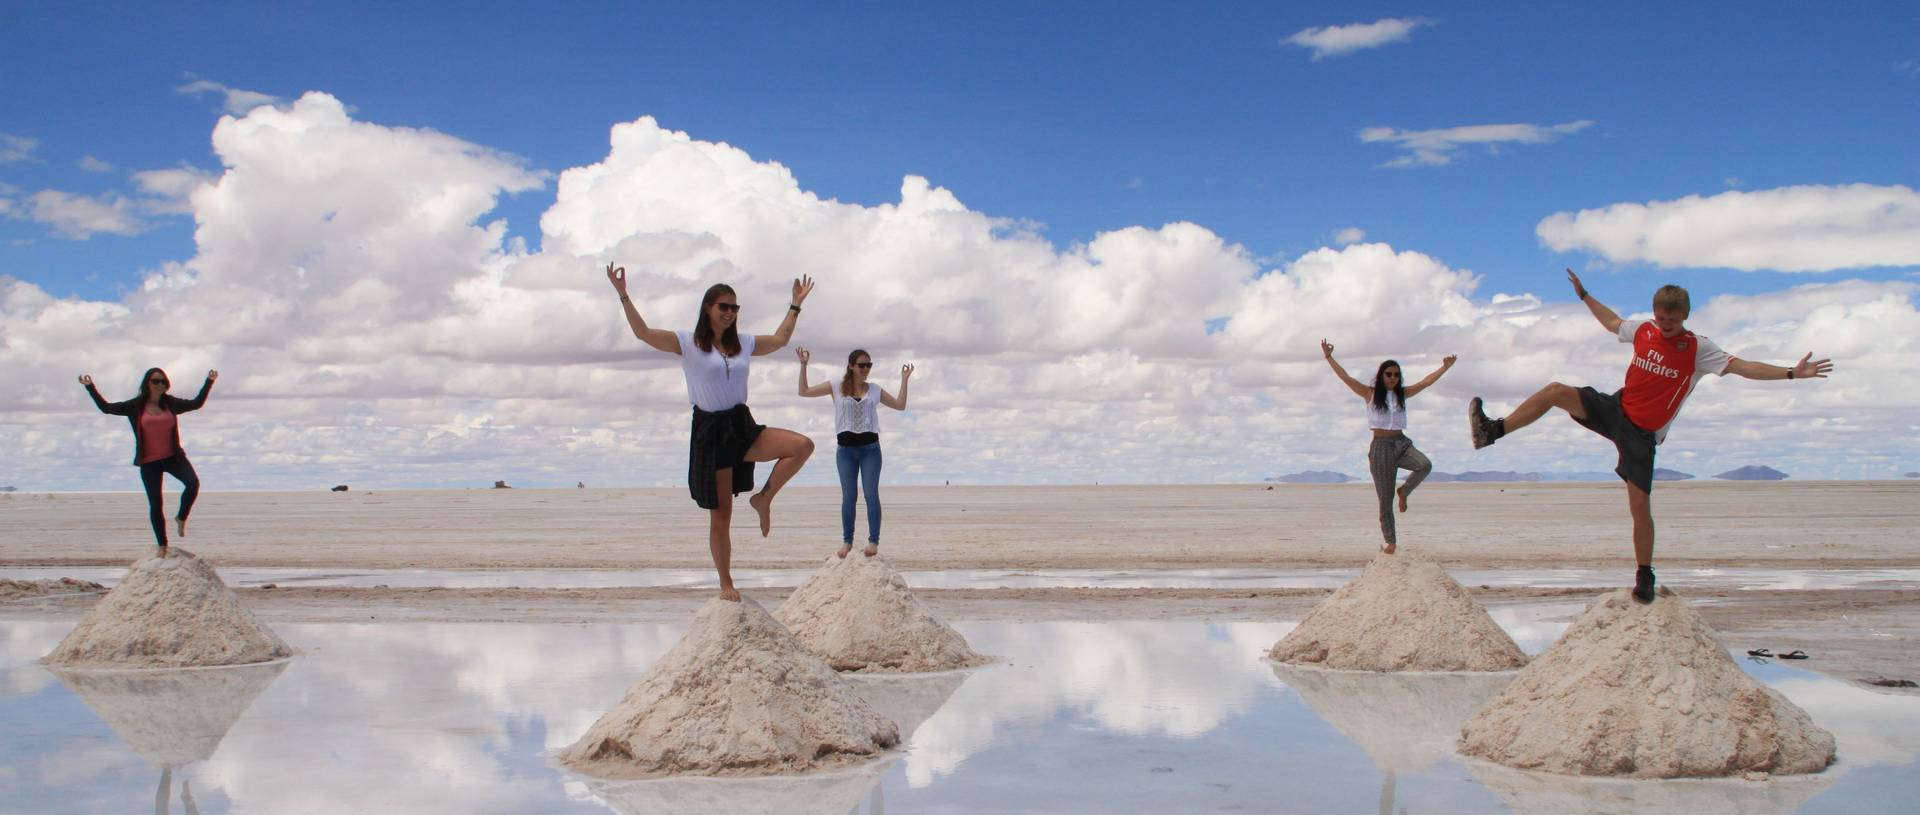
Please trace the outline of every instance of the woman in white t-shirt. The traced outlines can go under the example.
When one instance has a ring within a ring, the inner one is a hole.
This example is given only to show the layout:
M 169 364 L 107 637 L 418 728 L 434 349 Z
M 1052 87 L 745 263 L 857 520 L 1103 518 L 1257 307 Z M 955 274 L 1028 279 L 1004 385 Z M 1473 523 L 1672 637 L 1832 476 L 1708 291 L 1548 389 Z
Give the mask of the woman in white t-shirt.
M 797 354 L 800 361 L 799 395 L 803 397 L 831 396 L 834 405 L 837 440 L 836 461 L 842 489 L 841 514 L 844 544 L 836 554 L 843 559 L 849 554 L 853 543 L 856 502 L 856 481 L 863 485 L 867 506 L 869 537 L 863 555 L 870 557 L 877 555 L 882 517 L 877 485 L 882 464 L 877 407 L 881 405 L 904 411 L 907 405 L 909 380 L 914 368 L 910 363 L 902 366 L 898 396 L 869 385 L 868 378 L 873 364 L 866 350 L 856 349 L 849 354 L 846 372 L 839 383 L 809 386 L 806 374 L 811 352 L 799 347 Z
M 695 328 L 688 333 L 648 327 L 626 292 L 625 268 L 608 264 L 607 277 L 620 296 L 627 321 L 637 339 L 660 351 L 679 355 L 693 409 L 689 464 L 689 489 L 697 505 L 710 511 L 710 548 L 719 578 L 721 598 L 736 602 L 740 597 L 730 578 L 730 526 L 733 495 L 752 490 L 754 462 L 776 462 L 762 490 L 748 499 L 758 516 L 762 537 L 771 531 L 771 501 L 784 484 L 794 476 L 814 450 L 812 441 L 800 433 L 756 424 L 746 404 L 750 359 L 777 351 L 790 341 L 802 304 L 814 286 L 809 276 L 793 281 L 791 302 L 777 331 L 771 335 L 739 334 L 735 324 L 740 307 L 733 289 L 725 284 L 713 284 L 704 295 Z
M 1457 355 L 1444 356 L 1442 366 L 1414 385 L 1404 387 L 1400 364 L 1392 359 L 1381 362 L 1370 388 L 1351 377 L 1333 357 L 1333 345 L 1323 339 L 1321 345 L 1324 356 L 1338 378 L 1366 403 L 1372 436 L 1368 461 L 1378 500 L 1380 525 L 1384 540 L 1381 550 L 1388 554 L 1395 553 L 1397 546 L 1393 496 L 1398 496 L 1398 511 L 1407 512 L 1409 495 L 1432 470 L 1431 462 L 1405 434 L 1407 400 L 1434 384 L 1457 361 Z M 1399 469 L 1412 471 L 1404 484 L 1396 489 L 1395 483 Z

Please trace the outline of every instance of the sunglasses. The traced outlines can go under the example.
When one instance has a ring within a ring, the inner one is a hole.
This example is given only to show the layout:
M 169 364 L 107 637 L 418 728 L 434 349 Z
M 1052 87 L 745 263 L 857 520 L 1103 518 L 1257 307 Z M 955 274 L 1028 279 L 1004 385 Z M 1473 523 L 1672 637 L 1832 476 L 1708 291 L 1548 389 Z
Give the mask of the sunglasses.
M 161 385 L 165 385 L 169 384 L 167 380 L 157 378 L 148 380 L 148 384 Z
M 724 313 L 730 314 L 737 313 L 741 307 L 737 304 L 733 304 L 721 302 L 713 304 Z
M 870 362 L 864 362 L 860 363 L 854 363 L 852 366 L 863 370 L 871 369 L 874 364 Z
M 1399 378 L 1402 375 L 1398 372 L 1394 371 L 1383 372 L 1383 377 Z

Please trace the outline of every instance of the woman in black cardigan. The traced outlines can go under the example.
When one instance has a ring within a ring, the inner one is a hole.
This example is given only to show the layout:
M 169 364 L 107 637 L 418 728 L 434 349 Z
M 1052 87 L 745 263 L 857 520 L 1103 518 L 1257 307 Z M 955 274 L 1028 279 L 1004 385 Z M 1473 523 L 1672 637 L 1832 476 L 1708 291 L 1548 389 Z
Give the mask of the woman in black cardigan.
M 133 429 L 136 449 L 133 463 L 139 467 L 149 506 L 150 521 L 160 550 L 164 554 L 168 545 L 161 490 L 163 473 L 170 474 L 183 484 L 183 490 L 176 519 L 177 535 L 185 536 L 188 516 L 199 491 L 199 480 L 179 441 L 177 415 L 202 408 L 219 373 L 210 369 L 198 394 L 191 401 L 168 394 L 169 381 L 164 371 L 158 367 L 149 369 L 142 377 L 139 396 L 122 402 L 109 403 L 102 398 L 88 374 L 78 377 L 101 412 L 127 417 Z

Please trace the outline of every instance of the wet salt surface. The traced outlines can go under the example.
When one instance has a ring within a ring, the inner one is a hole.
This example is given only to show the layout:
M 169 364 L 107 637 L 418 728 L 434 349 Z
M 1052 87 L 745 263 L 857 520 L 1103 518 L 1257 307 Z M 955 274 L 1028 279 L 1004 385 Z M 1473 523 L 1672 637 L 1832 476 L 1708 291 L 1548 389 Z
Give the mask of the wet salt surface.
M 912 734 L 905 750 L 855 771 L 772 780 L 684 779 L 606 784 L 558 770 L 546 755 L 573 740 L 684 633 L 684 625 L 312 624 L 277 626 L 301 655 L 235 680 L 226 669 L 168 673 L 172 680 L 144 683 L 55 674 L 36 662 L 71 627 L 69 623 L 0 620 L 0 811 L 125 812 L 154 803 L 164 762 L 174 762 L 168 793 L 176 805 L 189 788 L 201 812 L 775 812 L 957 812 L 1330 811 L 1483 812 L 1528 811 L 1811 813 L 1904 811 L 1920 790 L 1920 697 L 1880 693 L 1775 663 L 1741 663 L 1837 735 L 1841 764 L 1818 777 L 1776 782 L 1595 782 L 1518 773 L 1458 759 L 1451 750 L 1458 721 L 1499 688 L 1499 678 L 1348 674 L 1276 668 L 1258 657 L 1295 623 L 1091 622 L 956 624 L 977 649 L 1003 661 L 978 670 L 904 678 L 856 678 L 864 693 Z M 1502 605 L 1492 612 L 1526 650 L 1537 653 L 1559 635 L 1580 603 Z
M 329 569 L 221 567 L 221 575 L 232 586 L 255 586 L 273 583 L 281 586 L 503 588 L 716 587 L 711 569 L 644 569 L 622 570 L 566 569 L 497 570 L 475 569 Z M 1359 575 L 1356 569 L 1217 569 L 1127 570 L 1054 569 L 1046 570 L 947 570 L 902 572 L 910 585 L 919 588 L 983 589 L 1006 588 L 1337 588 Z M 1661 568 L 1659 580 L 1668 585 L 1743 590 L 1787 589 L 1920 588 L 1920 569 L 1819 569 Z M 1631 584 L 1630 569 L 1482 570 L 1448 570 L 1458 580 L 1467 586 L 1609 588 Z M 0 579 L 28 580 L 69 577 L 114 585 L 127 571 L 120 567 L 0 567 Z M 734 580 L 740 588 L 797 587 L 812 573 L 808 570 L 735 569 Z

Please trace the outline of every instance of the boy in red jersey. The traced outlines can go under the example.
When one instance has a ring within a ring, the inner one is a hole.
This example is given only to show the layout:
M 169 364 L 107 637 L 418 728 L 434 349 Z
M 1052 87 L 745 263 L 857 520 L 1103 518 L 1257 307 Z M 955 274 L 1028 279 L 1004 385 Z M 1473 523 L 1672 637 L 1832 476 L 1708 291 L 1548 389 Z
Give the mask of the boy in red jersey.
M 1596 319 L 1623 343 L 1632 343 L 1635 351 L 1622 388 L 1613 394 L 1603 394 L 1590 387 L 1575 388 L 1555 381 L 1529 397 L 1502 420 L 1485 417 L 1479 396 L 1470 401 L 1468 412 L 1474 447 L 1480 449 L 1542 417 L 1554 406 L 1563 409 L 1578 423 L 1613 441 L 1620 454 L 1615 472 L 1626 482 L 1634 533 L 1634 549 L 1638 563 L 1633 596 L 1642 603 L 1654 600 L 1654 573 L 1651 566 L 1655 532 L 1650 507 L 1655 447 L 1664 440 L 1667 429 L 1698 381 L 1708 374 L 1734 374 L 1757 380 L 1825 378 L 1832 368 L 1830 360 L 1812 361 L 1810 352 L 1791 368 L 1749 361 L 1729 355 L 1705 337 L 1692 334 L 1683 325 L 1691 310 L 1686 290 L 1673 284 L 1661 287 L 1653 297 L 1653 320 L 1628 322 L 1589 295 L 1571 268 L 1566 272 L 1578 298 L 1585 303 Z

